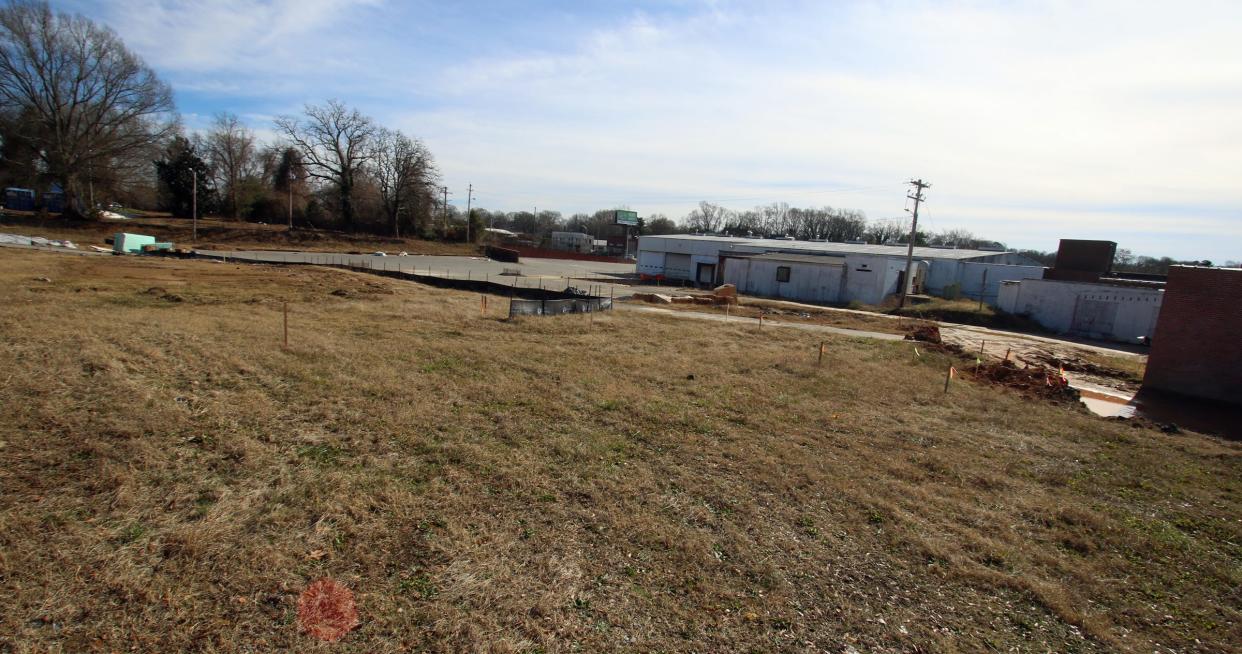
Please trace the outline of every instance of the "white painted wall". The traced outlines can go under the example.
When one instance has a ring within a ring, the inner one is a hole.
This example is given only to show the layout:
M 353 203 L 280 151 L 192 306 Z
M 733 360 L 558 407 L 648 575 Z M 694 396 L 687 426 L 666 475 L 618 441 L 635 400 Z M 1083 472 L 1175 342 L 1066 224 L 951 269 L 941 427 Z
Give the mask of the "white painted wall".
M 1002 281 L 1017 281 L 1029 279 L 1042 279 L 1045 269 L 1041 266 L 1024 266 L 1003 264 L 968 262 L 960 262 L 958 269 L 958 281 L 963 297 L 978 300 L 982 291 L 984 303 L 995 305 L 998 299 Z M 987 271 L 986 288 L 983 287 L 984 271 Z
M 945 288 L 958 282 L 959 270 L 961 262 L 957 260 L 930 260 L 928 264 L 928 270 L 924 282 L 924 292 L 933 295 L 942 296 Z
M 846 257 L 847 268 L 845 274 L 845 281 L 841 301 L 846 302 L 856 301 L 866 304 L 879 304 L 886 297 L 898 291 L 898 279 L 900 271 L 904 269 L 904 260 L 881 255 L 851 255 Z
M 1028 279 L 1015 284 L 1005 285 L 998 306 L 1009 312 L 1030 317 L 1046 328 L 1057 333 L 1069 333 L 1100 339 L 1134 343 L 1141 336 L 1152 337 L 1163 296 L 1163 290 L 1054 280 Z M 1098 315 L 1107 317 L 1091 323 L 1087 318 Z
M 1008 313 L 1016 313 L 1015 308 L 1019 295 L 1021 287 L 1021 282 L 1011 281 L 1006 281 L 1001 284 L 998 294 L 997 308 Z
M 842 301 L 841 296 L 845 266 L 843 258 L 827 258 L 821 263 L 742 258 L 726 258 L 723 276 L 724 283 L 735 285 L 740 293 L 757 296 L 776 298 L 809 303 L 834 304 Z M 777 271 L 778 267 L 790 267 L 789 282 L 777 282 Z

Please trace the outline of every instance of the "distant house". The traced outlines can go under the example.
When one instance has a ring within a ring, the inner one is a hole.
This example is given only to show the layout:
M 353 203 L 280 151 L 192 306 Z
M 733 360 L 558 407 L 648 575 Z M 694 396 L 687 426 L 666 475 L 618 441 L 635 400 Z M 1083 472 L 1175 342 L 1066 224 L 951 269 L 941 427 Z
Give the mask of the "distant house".
M 594 238 L 589 234 L 574 232 L 552 232 L 550 238 L 550 245 L 552 249 L 579 253 L 590 254 L 594 243 Z

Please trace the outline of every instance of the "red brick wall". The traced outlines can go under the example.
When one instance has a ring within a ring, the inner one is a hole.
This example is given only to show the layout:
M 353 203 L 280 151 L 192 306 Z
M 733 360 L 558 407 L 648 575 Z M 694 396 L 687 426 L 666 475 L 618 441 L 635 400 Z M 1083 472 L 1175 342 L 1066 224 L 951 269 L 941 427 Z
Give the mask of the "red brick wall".
M 1242 405 L 1242 270 L 1173 266 L 1170 271 L 1144 380 L 1145 387 Z

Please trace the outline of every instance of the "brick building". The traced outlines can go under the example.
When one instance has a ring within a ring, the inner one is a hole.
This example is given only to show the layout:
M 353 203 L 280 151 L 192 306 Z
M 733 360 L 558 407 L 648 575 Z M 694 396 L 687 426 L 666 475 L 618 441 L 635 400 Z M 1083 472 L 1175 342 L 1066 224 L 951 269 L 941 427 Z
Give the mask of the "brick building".
M 1175 266 L 1170 269 L 1164 297 L 1157 323 L 1143 385 L 1144 389 L 1153 389 L 1242 405 L 1242 274 L 1242 270 L 1183 266 Z

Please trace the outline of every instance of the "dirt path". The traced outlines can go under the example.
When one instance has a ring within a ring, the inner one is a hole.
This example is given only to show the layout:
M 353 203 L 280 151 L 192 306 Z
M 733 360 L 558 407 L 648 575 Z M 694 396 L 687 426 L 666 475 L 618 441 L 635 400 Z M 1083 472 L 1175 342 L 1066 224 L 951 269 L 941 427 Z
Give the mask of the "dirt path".
M 1007 355 L 1020 365 L 1043 366 L 1054 368 L 1064 367 L 1075 386 L 1121 396 L 1132 396 L 1138 389 L 1141 372 L 1146 362 L 1146 354 L 1120 344 L 1087 343 L 1053 337 L 1007 331 L 978 326 L 934 321 L 921 321 L 936 324 L 944 341 L 959 346 L 968 353 L 981 353 L 984 359 L 1002 359 Z M 804 316 L 832 314 L 850 316 L 871 321 L 900 321 L 911 322 L 909 318 L 865 311 L 767 299 L 752 303 L 747 297 L 743 301 L 747 307 L 765 307 L 804 312 Z M 765 324 L 815 328 L 828 327 L 810 322 L 782 322 L 765 318 Z M 817 330 L 859 335 L 881 333 L 874 331 L 830 327 Z M 647 308 L 668 313 L 695 313 L 705 319 L 724 319 L 718 314 Z M 736 315 L 729 320 L 742 320 Z
M 722 322 L 729 322 L 760 327 L 759 319 L 693 311 L 666 309 L 618 302 L 614 306 L 621 310 L 645 312 L 684 318 Z M 847 336 L 885 340 L 904 340 L 903 336 L 898 334 L 848 329 L 810 323 L 781 322 L 777 320 L 763 319 L 762 328 L 790 328 L 823 333 L 833 333 Z

